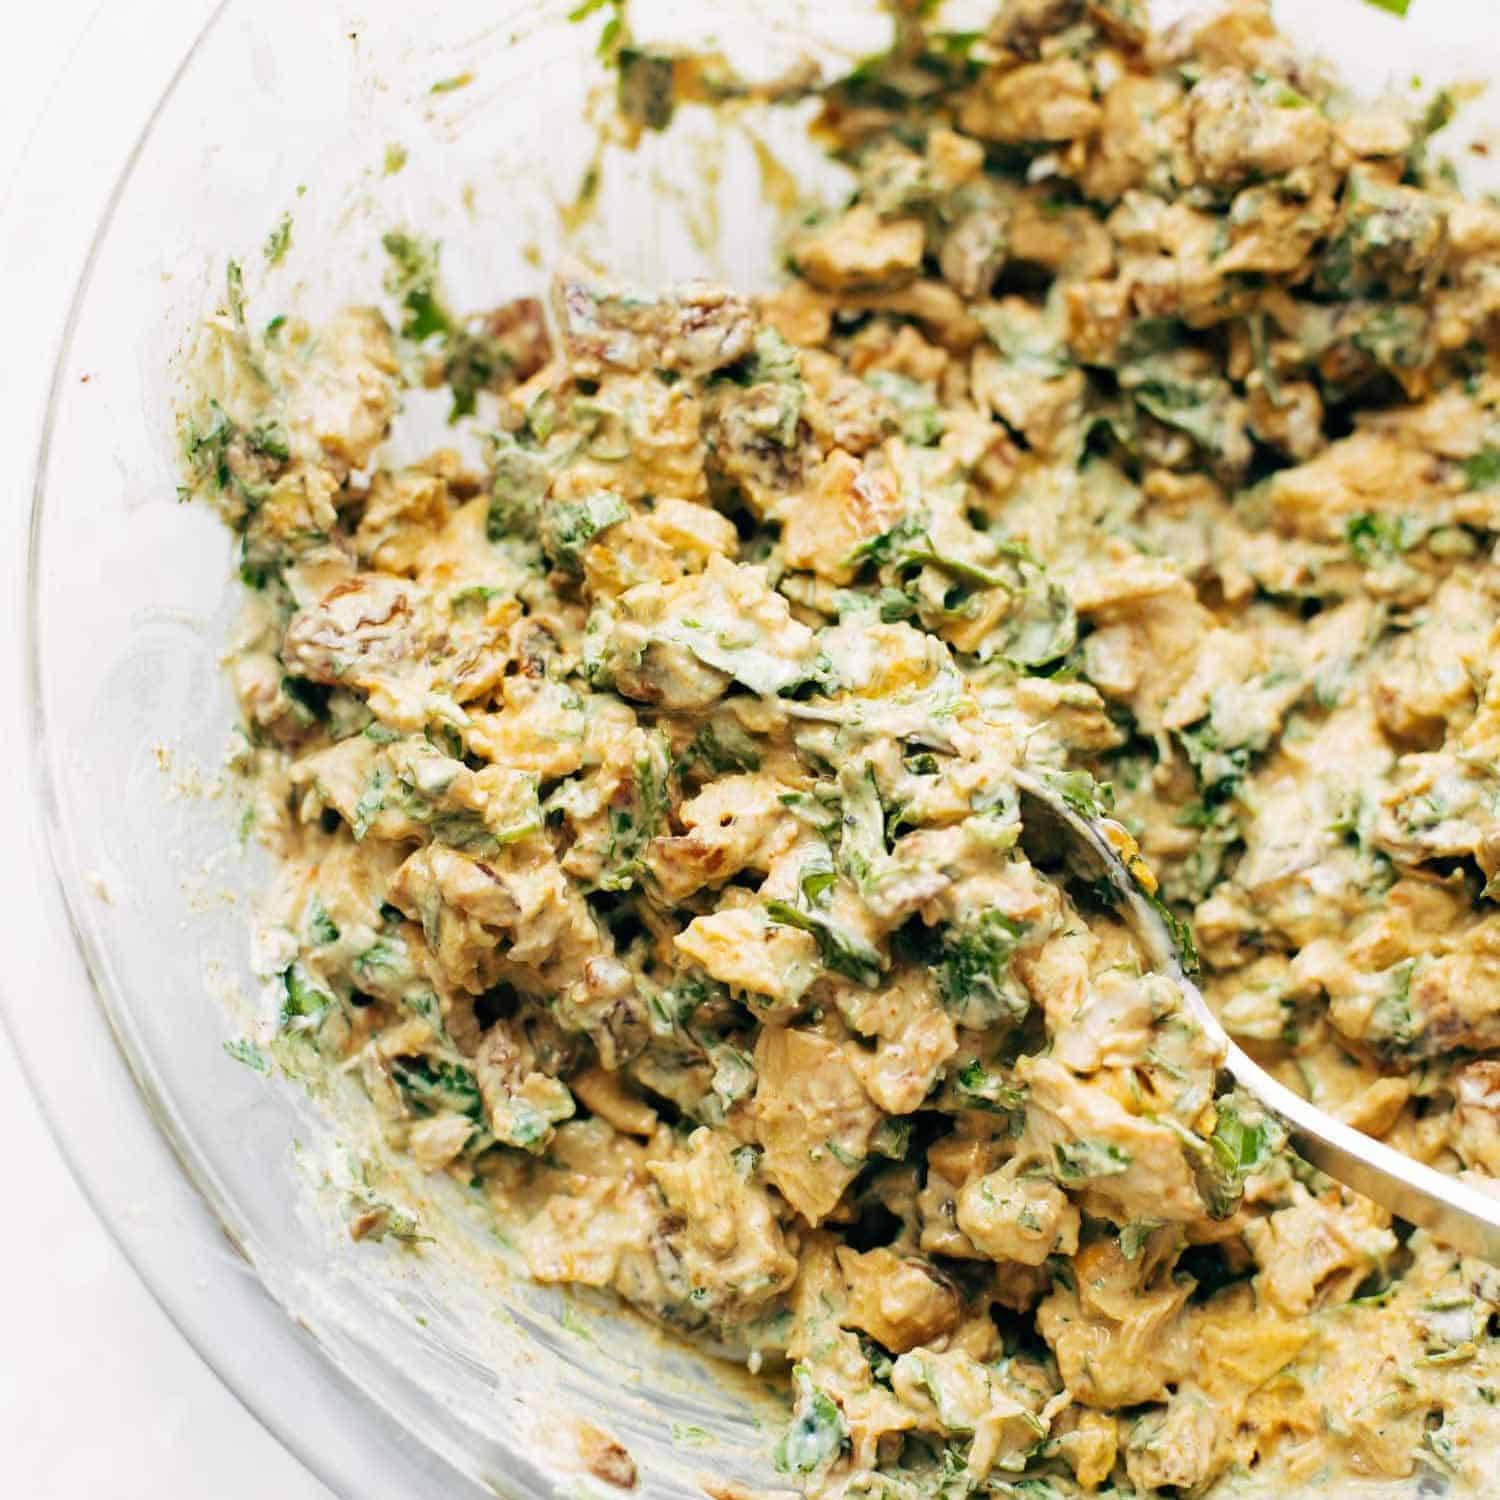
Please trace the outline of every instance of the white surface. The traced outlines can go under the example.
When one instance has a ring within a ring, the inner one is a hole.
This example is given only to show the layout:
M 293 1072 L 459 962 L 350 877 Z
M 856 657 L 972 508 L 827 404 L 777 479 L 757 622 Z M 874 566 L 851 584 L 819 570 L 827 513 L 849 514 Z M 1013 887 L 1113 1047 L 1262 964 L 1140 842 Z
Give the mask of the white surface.
M 5 1494 L 32 1500 L 251 1500 L 330 1500 L 328 1492 L 245 1411 L 172 1327 L 96 1219 L 57 1152 L 21 1075 L 8 1039 L 0 1029 L 0 1138 L 3 1142 L 10 1230 L 0 1238 L 0 1285 L 6 1286 L 4 1358 L 0 1358 L 0 1453 L 5 1453 Z M 7 185 L 35 118 L 95 6 L 95 0 L 49 0 L 45 6 L 19 6 L 7 19 L 7 46 L 0 50 L 0 191 Z M 8 400 L 0 406 L 0 451 L 13 453 L 24 438 L 7 427 L 7 415 L 30 404 Z M 18 379 L 10 368 L 0 384 Z M 0 909 L 10 894 L 0 888 Z

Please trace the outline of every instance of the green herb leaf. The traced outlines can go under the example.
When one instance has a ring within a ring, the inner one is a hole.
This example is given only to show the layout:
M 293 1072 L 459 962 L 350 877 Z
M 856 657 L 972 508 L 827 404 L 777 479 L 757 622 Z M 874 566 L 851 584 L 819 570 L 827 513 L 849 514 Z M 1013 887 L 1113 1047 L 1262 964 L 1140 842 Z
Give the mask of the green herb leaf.
M 281 975 L 284 996 L 278 1020 L 281 1029 L 313 1030 L 334 1002 L 333 996 L 317 985 L 299 962 L 293 962 Z
M 1463 462 L 1463 468 L 1469 489 L 1486 489 L 1500 485 L 1500 449 L 1488 447 Z
M 287 253 L 292 241 L 292 219 L 290 213 L 284 213 L 267 236 L 264 246 L 264 255 L 268 264 L 272 266 L 278 265 Z
M 939 441 L 946 426 L 939 409 L 936 390 L 932 385 L 889 371 L 872 371 L 864 377 L 865 382 L 888 400 L 896 409 L 905 441 L 916 446 L 931 446 Z
M 1410 548 L 1423 534 L 1420 525 L 1404 517 L 1386 514 L 1365 513 L 1350 518 L 1345 525 L 1345 537 L 1357 561 L 1366 566 L 1391 561 Z
M 1223 801 L 1235 794 L 1251 765 L 1254 752 L 1249 744 L 1224 744 L 1210 717 L 1174 732 L 1192 767 L 1205 801 L 1211 803 Z
M 1385 993 L 1377 1000 L 1371 1012 L 1368 1027 L 1369 1039 L 1387 1055 L 1403 1053 L 1417 1037 L 1421 1029 L 1419 1019 L 1411 1000 L 1411 986 L 1417 960 L 1409 959 L 1388 970 L 1388 986 Z
M 678 771 L 685 771 L 695 764 L 702 763 L 711 774 L 719 775 L 760 770 L 761 758 L 755 740 L 736 724 L 727 719 L 714 723 L 707 723 L 702 726 L 678 762 Z
M 1058 1142 L 1054 1145 L 1055 1175 L 1060 1184 L 1074 1185 L 1122 1174 L 1129 1170 L 1132 1160 L 1128 1152 L 1111 1142 L 1081 1140 L 1067 1143 Z
M 486 521 L 486 536 L 493 544 L 508 539 L 534 543 L 539 534 L 541 506 L 550 484 L 550 475 L 546 462 L 540 454 L 523 445 L 511 435 L 501 433 L 492 438 L 492 496 Z
M 841 1451 L 847 1434 L 847 1427 L 842 1413 L 834 1401 L 814 1384 L 806 1367 L 798 1365 L 793 1368 L 793 1379 L 797 1394 L 792 1421 L 773 1454 L 776 1467 L 781 1473 L 806 1474 L 828 1467 Z
M 981 1029 L 1001 1024 L 1016 1025 L 1025 1017 L 1031 1003 L 1025 990 L 1010 977 L 1011 957 L 1026 928 L 997 911 L 987 911 L 968 927 L 949 927 L 943 934 L 936 969 L 938 991 L 945 1008 L 960 1026 Z
M 1112 784 L 1099 782 L 1087 772 L 1082 770 L 1061 771 L 1046 770 L 1041 774 L 1044 781 L 1072 811 L 1082 818 L 1096 820 L 1107 817 L 1113 812 L 1115 799 Z
M 497 339 L 483 332 L 467 328 L 456 328 L 449 332 L 443 366 L 443 378 L 453 395 L 449 415 L 450 424 L 465 416 L 473 415 L 476 409 L 478 392 L 488 388 L 514 368 L 511 356 Z
M 270 1063 L 259 1047 L 246 1038 L 241 1037 L 224 1042 L 224 1050 L 230 1057 L 262 1075 L 267 1075 L 270 1071 Z
M 896 1161 L 904 1160 L 910 1148 L 913 1123 L 908 1119 L 896 1117 L 886 1117 L 877 1127 L 870 1139 L 869 1149 L 872 1156 L 877 1156 Z
M 805 390 L 796 351 L 778 332 L 767 326 L 758 331 L 753 353 L 745 359 L 737 374 L 726 372 L 745 386 L 758 389 L 764 398 L 744 413 L 746 423 L 782 448 L 791 448 L 795 443 L 805 399 Z
M 1238 1094 L 1216 1100 L 1216 1127 L 1207 1144 L 1207 1157 L 1199 1164 L 1198 1187 L 1212 1218 L 1221 1219 L 1230 1217 L 1240 1205 L 1245 1179 L 1266 1165 L 1280 1144 L 1280 1133 L 1254 1102 Z
M 387 291 L 404 307 L 405 315 L 401 331 L 406 338 L 420 342 L 433 335 L 450 332 L 456 324 L 438 288 L 439 245 L 435 241 L 402 231 L 392 231 L 383 236 L 382 243 L 391 261 L 385 283 Z
M 340 934 L 339 929 L 328 913 L 320 897 L 314 894 L 309 902 L 306 921 L 309 938 L 314 945 L 326 946 L 338 941 Z
M 831 971 L 872 989 L 879 984 L 882 970 L 880 953 L 862 939 L 846 930 L 824 914 L 804 911 L 783 901 L 773 900 L 766 903 L 766 911 L 772 921 L 810 933 L 816 939 L 822 963 Z
M 245 325 L 245 299 L 242 268 L 237 260 L 231 259 L 226 264 L 226 293 L 228 305 L 232 318 L 242 332 Z
M 890 566 L 899 571 L 932 566 L 961 582 L 977 588 L 1008 587 L 1007 575 L 997 570 L 938 550 L 931 539 L 927 519 L 919 517 L 906 517 L 888 530 L 859 544 L 849 555 L 847 563 L 853 567 L 868 562 L 879 568 Z
M 831 864 L 823 863 L 805 865 L 799 883 L 803 898 L 809 906 L 817 906 L 825 894 L 836 884 L 837 874 Z
M 997 1113 L 1014 1114 L 1024 1111 L 1026 1096 L 1024 1088 L 1006 1083 L 999 1074 L 990 1072 L 976 1059 L 965 1064 L 953 1078 L 961 1106 Z
M 389 779 L 385 770 L 378 766 L 372 772 L 355 806 L 352 827 L 354 838 L 358 841 L 364 838 L 374 820 L 384 808 L 386 791 Z
M 238 431 L 221 405 L 212 398 L 208 399 L 209 423 L 202 427 L 189 421 L 184 434 L 184 449 L 188 464 L 196 480 L 205 483 L 211 482 L 220 493 L 229 488 L 233 478 L 228 461 L 228 447 Z
M 582 552 L 600 533 L 627 520 L 631 512 L 625 502 L 611 492 L 599 491 L 576 501 L 554 502 L 543 510 L 540 525 L 541 540 L 544 552 L 554 565 L 575 576 L 582 576 Z
M 636 758 L 633 774 L 622 803 L 618 792 L 609 809 L 610 843 L 605 858 L 605 869 L 599 880 L 599 890 L 624 891 L 636 885 L 642 873 L 644 856 L 651 841 L 664 827 L 670 800 L 668 781 L 672 770 L 666 737 L 658 732 L 652 735 L 644 752 Z
M 478 1123 L 483 1121 L 483 1110 L 477 1082 L 471 1072 L 461 1064 L 423 1055 L 407 1055 L 391 1059 L 391 1076 L 411 1104 L 425 1115 L 451 1111 L 466 1115 Z
M 1119 1239 L 1122 1257 L 1127 1261 L 1133 1262 L 1139 1258 L 1149 1238 L 1155 1231 L 1163 1226 L 1164 1221 L 1152 1219 L 1143 1219 L 1129 1221 L 1121 1231 Z

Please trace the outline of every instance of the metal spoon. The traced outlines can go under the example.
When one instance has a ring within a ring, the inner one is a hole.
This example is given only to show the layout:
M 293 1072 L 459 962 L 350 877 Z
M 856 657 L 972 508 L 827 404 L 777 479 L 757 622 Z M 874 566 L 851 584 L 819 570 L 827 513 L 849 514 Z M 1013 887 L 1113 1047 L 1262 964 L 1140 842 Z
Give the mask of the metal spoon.
M 1230 1038 L 1183 967 L 1178 945 L 1160 911 L 1147 897 L 1110 837 L 1111 830 L 1128 839 L 1120 825 L 1084 814 L 1042 775 L 1019 771 L 1016 777 L 1025 816 L 1028 803 L 1034 819 L 1061 832 L 1077 872 L 1089 879 L 1106 878 L 1120 897 L 1120 908 L 1153 966 L 1180 986 L 1188 1013 L 1220 1056 L 1220 1067 L 1285 1128 L 1292 1147 L 1314 1167 L 1460 1251 L 1500 1265 L 1500 1200 L 1458 1179 L 1412 1159 L 1324 1112 L 1274 1079 Z

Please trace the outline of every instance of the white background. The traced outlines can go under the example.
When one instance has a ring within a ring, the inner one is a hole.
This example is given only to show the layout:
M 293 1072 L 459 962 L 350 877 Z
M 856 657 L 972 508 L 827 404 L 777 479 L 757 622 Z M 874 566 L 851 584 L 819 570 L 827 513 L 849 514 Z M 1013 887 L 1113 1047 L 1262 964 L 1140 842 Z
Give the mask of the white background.
M 244 1410 L 176 1332 L 104 1231 L 74 1183 L 25 1085 L 6 1034 L 0 1026 L 0 1153 L 5 1165 L 5 1225 L 0 1234 L 0 1439 L 5 1495 L 27 1500 L 328 1500 L 329 1493 Z M 46 0 L 8 8 L 0 57 L 0 202 L 35 120 L 99 0 Z M 26 438 L 6 428 L 8 402 L 0 401 L 0 450 L 13 455 Z M 0 391 L 13 380 L 45 377 L 45 371 L 0 373 Z M 0 888 L 0 911 L 9 904 Z

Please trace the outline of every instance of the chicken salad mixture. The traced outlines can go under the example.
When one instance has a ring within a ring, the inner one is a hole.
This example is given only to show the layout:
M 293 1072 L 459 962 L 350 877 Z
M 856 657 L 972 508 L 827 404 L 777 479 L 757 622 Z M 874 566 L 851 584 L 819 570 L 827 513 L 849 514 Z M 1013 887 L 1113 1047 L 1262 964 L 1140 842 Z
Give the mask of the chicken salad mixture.
M 406 230 L 388 234 L 387 306 L 251 329 L 235 267 L 221 326 L 230 369 L 186 423 L 189 490 L 212 498 L 239 533 L 248 604 L 230 656 L 260 834 L 282 857 L 268 918 L 280 950 L 276 1046 L 314 1053 L 360 1077 L 393 1145 L 519 1216 L 533 1276 L 611 1290 L 667 1329 L 734 1348 L 793 1396 L 777 1467 L 816 1495 L 908 1497 L 1351 1493 L 1366 1480 L 1481 1494 L 1500 1457 L 1500 1272 L 1454 1254 L 1302 1164 L 1248 1100 L 1218 1093 L 1214 1056 L 1097 886 L 1077 881 L 1020 814 L 1019 769 L 1116 828 L 1228 1029 L 1289 1086 L 1418 1159 L 1483 1180 L 1500 1172 L 1500 572 L 1499 207 L 1463 197 L 1427 147 L 1450 106 L 1358 103 L 1287 47 L 1259 0 L 1240 0 L 1196 29 L 1151 33 L 1138 0 L 1012 0 L 983 35 L 936 35 L 903 10 L 893 51 L 824 91 L 818 131 L 858 176 L 854 198 L 791 236 L 786 285 L 761 298 L 706 284 L 640 290 L 564 267 L 551 294 L 461 317 L 443 295 L 435 246 Z M 441 387 L 487 434 L 482 468 L 445 449 L 404 468 L 380 460 L 408 387 Z M 633 46 L 616 35 L 621 107 L 638 129 L 661 129 L 704 70 Z M 373 1211 L 358 1236 L 398 1230 Z

